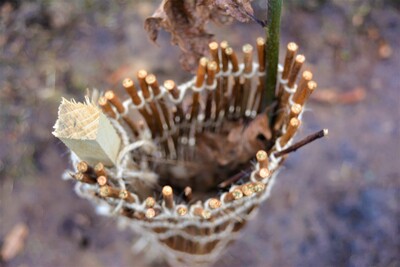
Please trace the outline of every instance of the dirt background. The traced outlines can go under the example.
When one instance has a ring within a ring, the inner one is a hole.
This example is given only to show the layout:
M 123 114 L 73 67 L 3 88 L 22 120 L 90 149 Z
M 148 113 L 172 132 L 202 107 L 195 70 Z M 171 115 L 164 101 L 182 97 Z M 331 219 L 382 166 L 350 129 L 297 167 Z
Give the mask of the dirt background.
M 400 107 L 400 6 L 398 1 L 367 0 L 335 1 L 313 0 L 286 1 L 282 19 L 282 44 L 295 40 L 307 58 L 307 67 L 312 70 L 319 85 L 318 93 L 308 106 L 300 137 L 323 128 L 329 128 L 329 136 L 291 155 L 280 175 L 269 200 L 262 205 L 258 217 L 246 226 L 241 238 L 228 250 L 214 266 L 400 266 Z M 157 46 L 150 43 L 143 29 L 143 21 L 156 7 L 158 1 L 80 1 L 0 1 L 0 186 L 0 245 L 16 223 L 25 223 L 30 231 L 22 251 L 14 258 L 0 265 L 12 267 L 38 266 L 42 267 L 63 266 L 146 266 L 142 256 L 131 253 L 132 233 L 117 230 L 114 220 L 97 216 L 89 203 L 77 197 L 72 190 L 72 183 L 60 180 L 61 174 L 68 165 L 68 154 L 64 146 L 51 135 L 61 97 L 82 99 L 86 88 L 121 90 L 120 82 L 126 76 L 133 76 L 139 68 L 144 68 L 156 73 L 162 82 L 167 77 L 183 82 L 190 75 L 180 70 L 177 58 L 180 51 L 169 44 L 169 35 L 162 32 Z M 258 26 L 253 24 L 233 24 L 229 26 L 210 25 L 210 31 L 214 32 L 218 41 L 226 39 L 236 48 L 264 33 Z M 257 1 L 253 3 L 257 16 L 262 18 L 266 7 L 265 1 Z

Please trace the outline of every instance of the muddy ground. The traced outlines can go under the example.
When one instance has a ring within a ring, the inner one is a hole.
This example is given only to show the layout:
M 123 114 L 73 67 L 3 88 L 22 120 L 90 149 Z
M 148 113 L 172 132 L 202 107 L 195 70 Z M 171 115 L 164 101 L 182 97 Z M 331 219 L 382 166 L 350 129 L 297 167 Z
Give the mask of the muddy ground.
M 308 107 L 300 137 L 323 128 L 329 128 L 329 137 L 300 150 L 291 156 L 282 170 L 269 200 L 262 205 L 258 217 L 248 224 L 239 240 L 227 250 L 215 266 L 400 266 L 400 61 L 400 8 L 397 1 L 339 1 L 294 0 L 285 2 L 282 30 L 282 43 L 296 41 L 307 58 L 307 67 L 312 70 L 319 85 L 318 92 Z M 124 77 L 133 75 L 141 67 L 158 74 L 161 81 L 167 78 L 183 81 L 190 75 L 178 69 L 178 49 L 169 45 L 169 34 L 161 33 L 158 47 L 150 43 L 143 29 L 143 20 L 155 10 L 156 3 L 152 1 L 52 1 L 8 2 L 1 1 L 0 28 L 0 183 L 1 187 L 0 226 L 0 244 L 16 223 L 26 223 L 29 233 L 21 253 L 1 265 L 12 267 L 92 266 L 105 267 L 146 266 L 142 257 L 131 253 L 132 234 L 117 229 L 113 220 L 96 215 L 92 206 L 86 201 L 77 197 L 72 189 L 72 183 L 61 180 L 61 174 L 68 165 L 68 156 L 65 146 L 51 135 L 61 97 L 82 99 L 86 88 L 117 88 Z M 259 26 L 251 24 L 235 24 L 228 26 L 209 25 L 219 41 L 225 39 L 237 48 L 263 34 Z M 261 1 L 253 4 L 259 18 L 265 13 L 265 2 Z

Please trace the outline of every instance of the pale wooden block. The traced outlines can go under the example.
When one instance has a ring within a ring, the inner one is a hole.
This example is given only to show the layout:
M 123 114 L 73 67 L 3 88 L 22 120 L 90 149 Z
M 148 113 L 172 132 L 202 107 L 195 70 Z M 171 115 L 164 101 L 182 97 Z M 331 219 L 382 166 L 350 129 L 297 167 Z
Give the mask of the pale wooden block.
M 108 119 L 96 105 L 87 98 L 85 103 L 80 103 L 73 100 L 69 101 L 63 98 L 58 113 L 58 119 L 54 127 L 53 135 L 60 139 L 63 143 L 81 159 L 92 165 L 102 162 L 106 166 L 110 167 L 116 164 L 117 157 L 121 144 L 121 139 Z

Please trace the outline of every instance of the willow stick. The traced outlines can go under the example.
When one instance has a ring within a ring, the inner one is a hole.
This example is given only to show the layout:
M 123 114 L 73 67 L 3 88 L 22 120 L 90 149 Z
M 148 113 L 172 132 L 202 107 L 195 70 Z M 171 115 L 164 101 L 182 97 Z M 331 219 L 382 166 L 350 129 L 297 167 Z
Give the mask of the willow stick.
M 253 69 L 253 47 L 249 44 L 245 44 L 242 48 L 242 50 L 244 54 L 244 75 L 245 77 L 243 87 L 243 94 L 241 98 L 242 103 L 241 104 L 241 116 L 246 116 L 246 117 L 250 116 L 251 112 L 247 112 L 248 104 L 250 96 L 251 98 L 252 82 L 252 78 L 250 77 L 246 77 L 246 75 L 250 75 L 252 73 Z
M 213 114 L 212 113 L 214 99 L 214 95 L 217 88 L 211 89 L 207 89 L 206 105 L 205 112 L 205 117 L 204 121 L 206 122 L 210 120 Z M 207 63 L 207 74 L 206 85 L 209 86 L 213 86 L 216 81 L 215 77 L 217 69 L 217 63 L 214 61 Z
M 112 90 L 107 90 L 104 95 L 107 100 L 117 109 L 118 113 L 123 114 L 125 110 L 125 109 L 120 99 Z
M 117 110 L 124 122 L 128 125 L 132 132 L 135 137 L 138 137 L 139 134 L 138 133 L 137 127 L 133 121 L 126 115 L 124 115 L 125 111 L 125 109 L 121 101 L 117 95 L 112 90 L 108 90 L 104 95 L 104 96 Z
M 296 118 L 292 118 L 289 122 L 287 126 L 286 133 L 281 136 L 280 139 L 280 143 L 281 147 L 284 147 L 292 138 L 300 126 L 301 122 L 300 120 Z
M 291 71 L 293 60 L 297 52 L 298 48 L 297 44 L 292 42 L 291 42 L 287 45 L 287 49 L 284 63 L 282 75 L 282 80 L 287 80 Z M 284 88 L 284 84 L 280 83 L 279 85 L 278 94 L 277 92 L 278 97 L 282 96 Z
M 171 95 L 174 100 L 178 100 L 180 96 L 180 94 L 179 90 L 176 85 L 176 83 L 172 80 L 167 80 L 164 82 L 164 86 L 167 90 L 170 95 L 171 93 Z M 175 104 L 176 112 L 176 117 L 173 119 L 177 122 L 182 123 L 184 118 L 184 113 L 180 102 Z
M 118 118 L 117 117 L 116 113 L 115 113 L 107 99 L 104 97 L 100 97 L 98 101 L 99 106 L 100 106 L 104 113 L 105 113 L 110 117 L 114 119 Z
M 217 121 L 219 117 L 221 106 L 221 102 L 223 98 L 223 88 L 222 83 L 223 77 L 217 76 L 219 77 L 215 77 L 216 85 L 216 87 L 214 91 L 214 96 L 215 110 L 214 121 Z M 216 62 L 216 66 L 215 75 L 220 74 L 221 70 L 221 61 L 219 55 L 219 44 L 215 42 L 209 43 L 210 53 L 214 62 Z
M 277 118 L 274 125 L 274 129 L 275 133 L 277 133 L 283 124 L 286 123 L 286 117 L 290 111 L 289 112 L 287 108 L 288 102 L 290 95 L 291 94 L 284 89 L 281 94 L 279 98 L 279 102 L 277 114 Z M 293 65 L 289 71 L 287 86 L 287 88 L 292 89 L 294 86 L 299 72 L 305 61 L 305 57 L 302 55 L 297 55 L 294 60 Z
M 292 98 L 293 102 L 302 105 L 304 105 L 306 99 L 307 91 L 307 86 L 308 82 L 312 80 L 313 76 L 313 74 L 309 71 L 307 70 L 302 73 L 302 76 L 297 89 L 295 93 Z
M 100 188 L 99 190 L 100 196 L 107 198 L 107 197 L 114 198 L 119 198 L 119 196 L 120 190 L 117 189 L 106 185 L 101 187 Z
M 185 200 L 186 198 L 187 202 L 190 202 L 192 199 L 193 198 L 192 189 L 191 187 L 187 186 L 186 188 L 185 186 L 184 192 Z
M 256 158 L 258 163 L 259 163 L 260 169 L 263 168 L 268 168 L 269 161 L 267 152 L 263 150 L 259 150 L 256 154 Z
M 147 84 L 151 87 L 152 90 L 155 97 L 159 99 L 155 101 L 159 104 L 159 105 L 161 109 L 163 117 L 168 129 L 171 130 L 172 128 L 170 118 L 170 112 L 163 97 L 159 98 L 158 97 L 160 96 L 161 92 L 160 88 L 155 75 L 153 74 L 148 74 L 145 79 Z
M 76 167 L 78 171 L 79 172 L 87 174 L 94 174 L 94 170 L 93 169 L 88 163 L 84 161 L 80 161 L 77 165 Z
M 135 202 L 135 200 L 131 193 L 129 191 L 125 190 L 121 190 L 119 193 L 119 198 L 124 200 L 129 203 L 131 203 Z
M 240 106 L 240 86 L 241 88 L 240 81 L 240 77 L 235 75 L 234 79 L 234 83 L 231 87 L 232 89 L 231 93 L 230 98 L 231 103 L 227 104 L 232 107 L 232 113 L 234 113 L 235 114 Z M 238 61 L 236 54 L 232 48 L 230 47 L 229 47 L 225 49 L 226 56 L 227 55 L 232 66 L 232 72 L 236 74 L 239 70 L 239 66 Z M 228 108 L 228 111 L 230 111 L 230 108 Z
M 148 208 L 150 209 L 147 209 L 145 213 L 145 217 L 148 219 L 151 219 L 155 217 L 156 215 L 156 211 L 152 208 Z
M 142 105 L 142 101 L 143 101 L 139 96 L 136 87 L 131 79 L 127 78 L 125 78 L 122 83 L 122 84 L 126 91 L 130 96 L 134 105 L 138 106 Z M 150 114 L 144 106 L 138 109 L 138 110 L 141 115 L 144 119 L 153 136 L 155 135 L 155 126 Z
M 226 75 L 222 75 L 221 81 L 221 85 L 222 91 L 221 89 L 222 96 L 220 106 L 220 110 L 224 111 L 225 116 L 228 114 L 229 110 L 229 97 L 228 82 L 228 78 Z M 220 43 L 221 53 L 222 69 L 223 73 L 227 73 L 229 69 L 229 58 L 226 52 L 226 50 L 229 46 L 227 41 L 223 41 Z
M 96 164 L 94 168 L 94 171 L 97 177 L 102 176 L 106 176 L 106 171 L 103 163 L 100 162 Z
M 256 95 L 255 95 L 252 106 L 254 111 L 258 114 L 262 112 L 262 104 L 261 102 L 264 96 L 265 92 L 265 77 L 260 75 L 259 76 L 259 83 L 257 87 Z M 264 73 L 265 71 L 265 42 L 264 38 L 260 37 L 256 40 L 257 45 L 257 49 L 258 61 L 259 65 L 258 70 L 259 74 Z
M 310 96 L 314 91 L 317 87 L 317 83 L 315 81 L 311 81 L 307 83 L 307 90 L 308 88 L 305 101 L 307 101 Z
M 83 183 L 94 184 L 96 183 L 96 180 L 91 177 L 87 174 L 79 172 L 77 174 L 73 175 L 73 179 L 74 178 L 78 181 Z
M 254 193 L 253 189 L 253 185 L 252 183 L 248 183 L 243 185 L 240 187 L 240 189 L 243 193 L 246 196 L 250 196 Z
M 188 208 L 186 206 L 180 205 L 181 206 L 177 206 L 176 211 L 176 213 L 180 216 L 185 216 L 188 212 Z
M 220 62 L 218 53 L 219 49 L 219 46 L 217 42 L 211 42 L 209 45 L 210 52 L 212 60 L 216 62 L 217 66 L 216 70 L 217 74 L 220 70 Z
M 108 181 L 107 177 L 105 176 L 98 176 L 96 180 L 99 185 L 99 186 L 103 186 L 107 185 Z
M 164 186 L 162 190 L 162 195 L 164 200 L 165 206 L 169 209 L 173 209 L 174 205 L 173 193 L 173 189 L 169 186 Z
M 288 118 L 289 120 L 294 117 L 296 117 L 297 118 L 300 114 L 302 110 L 302 106 L 298 104 L 294 103 L 291 107 L 290 109 L 290 113 Z
M 164 130 L 164 124 L 165 122 L 165 127 L 167 131 L 169 131 L 168 137 L 164 142 L 164 146 L 166 146 L 166 150 L 169 150 L 168 139 L 172 140 L 173 148 L 176 152 L 177 144 L 177 138 L 175 138 L 170 135 L 171 133 L 172 127 L 175 123 L 169 119 L 171 118 L 170 110 L 167 106 L 166 102 L 165 101 L 164 96 L 161 95 L 161 90 L 158 83 L 155 75 L 153 74 L 148 74 L 145 79 L 146 84 L 151 88 L 154 97 L 153 101 L 155 106 L 159 108 L 161 112 L 160 113 L 162 114 L 159 114 L 162 127 Z M 170 154 L 172 153 L 167 153 Z
M 295 83 L 299 72 L 305 61 L 305 56 L 303 55 L 297 55 L 295 58 L 295 60 L 291 69 L 290 74 L 288 80 L 288 87 L 291 88 L 293 87 Z
M 220 208 L 222 204 L 220 200 L 215 198 L 210 198 L 212 199 L 209 199 L 208 203 L 208 207 L 211 209 L 215 209 Z
M 155 206 L 156 202 L 154 198 L 152 197 L 147 197 L 145 201 L 145 206 L 148 208 L 153 208 Z
M 193 215 L 200 217 L 200 218 L 205 219 L 207 220 L 211 218 L 211 212 L 202 208 L 203 207 L 197 207 L 193 209 Z
M 242 191 L 238 188 L 234 189 L 233 191 L 229 192 L 225 195 L 224 200 L 226 202 L 231 202 L 235 200 L 241 199 L 243 196 L 243 195 Z
M 269 177 L 270 173 L 269 169 L 267 168 L 262 168 L 258 170 L 255 176 L 256 180 L 260 181 L 268 177 Z
M 206 73 L 207 64 L 208 62 L 207 58 L 203 57 L 202 57 L 199 62 L 195 84 L 196 89 L 197 88 L 201 88 L 203 85 Z M 192 99 L 192 105 L 191 112 L 189 120 L 190 123 L 196 118 L 199 112 L 199 108 L 200 102 L 199 104 L 200 98 L 200 93 L 198 92 L 193 92 Z
M 151 93 L 149 89 L 149 87 L 145 80 L 147 75 L 147 71 L 143 70 L 139 70 L 137 73 L 137 76 L 141 90 L 142 90 L 143 96 L 146 102 L 149 106 L 152 114 L 152 119 L 154 120 L 156 129 L 157 129 L 156 135 L 161 136 L 163 135 L 163 127 L 159 112 L 155 103 L 151 97 Z

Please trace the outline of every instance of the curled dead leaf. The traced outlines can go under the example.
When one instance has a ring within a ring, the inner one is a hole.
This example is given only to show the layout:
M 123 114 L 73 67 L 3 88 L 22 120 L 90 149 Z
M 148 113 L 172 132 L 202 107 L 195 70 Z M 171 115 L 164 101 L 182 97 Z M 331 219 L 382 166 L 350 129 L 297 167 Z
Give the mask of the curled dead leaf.
M 182 52 L 180 59 L 182 67 L 186 70 L 195 70 L 198 60 L 208 52 L 208 44 L 211 40 L 213 35 L 209 33 L 205 30 L 205 26 L 210 20 L 224 23 L 230 22 L 230 18 L 234 18 L 242 22 L 246 22 L 252 19 L 253 10 L 250 3 L 251 0 L 163 0 L 153 15 L 145 20 L 144 26 L 151 40 L 155 42 L 157 39 L 159 30 L 163 29 L 171 34 L 171 41 L 173 45 L 178 45 Z

